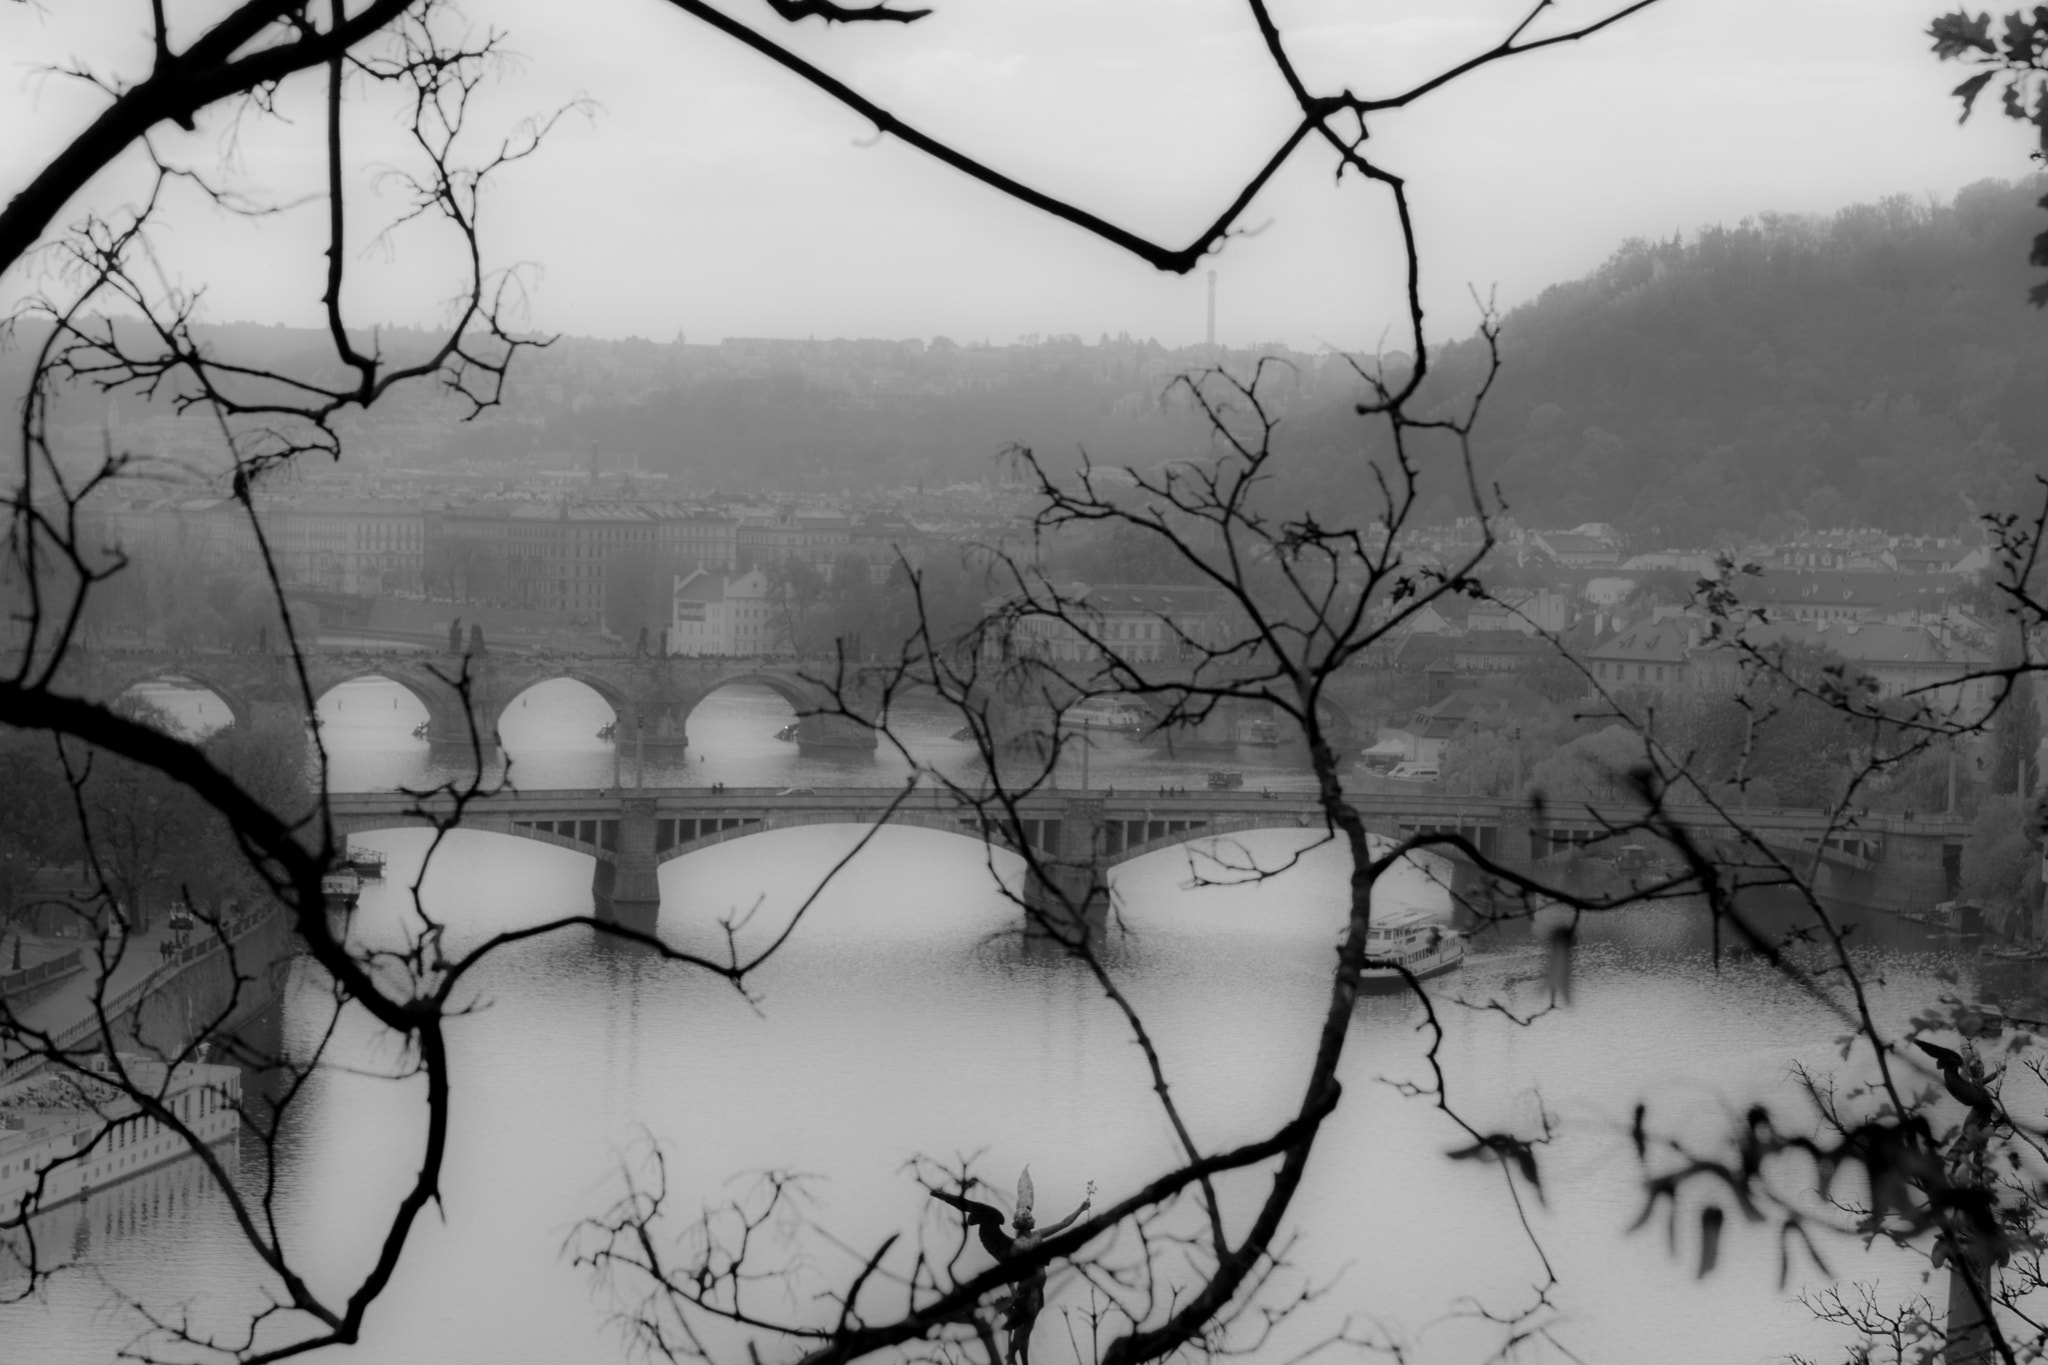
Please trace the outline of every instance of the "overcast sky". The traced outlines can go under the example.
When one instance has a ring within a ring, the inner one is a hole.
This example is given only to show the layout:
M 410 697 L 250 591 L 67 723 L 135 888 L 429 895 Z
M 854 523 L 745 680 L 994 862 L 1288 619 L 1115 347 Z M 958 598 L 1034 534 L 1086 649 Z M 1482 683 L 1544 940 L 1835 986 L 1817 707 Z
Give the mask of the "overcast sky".
M 532 262 L 531 325 L 570 333 L 714 341 L 725 335 L 910 336 L 1006 341 L 1031 333 L 1134 334 L 1181 345 L 1203 338 L 1205 280 L 1172 277 L 933 164 L 661 0 L 469 0 L 467 18 L 503 29 L 524 61 L 491 90 L 490 126 L 586 93 L 602 106 L 505 178 L 488 202 L 487 249 L 497 262 Z M 1821 213 L 1891 193 L 1946 196 L 1978 178 L 2027 174 L 2025 130 L 1988 115 L 1959 129 L 1949 92 L 1963 73 L 1934 63 L 1924 34 L 1935 0 L 1669 0 L 1594 39 L 1484 71 L 1373 127 L 1379 162 L 1408 180 L 1427 245 L 1426 296 L 1441 336 L 1470 330 L 1474 286 L 1508 306 L 1595 266 L 1621 242 L 1774 211 Z M 1291 125 L 1292 105 L 1238 0 L 936 0 L 933 16 L 913 26 L 787 30 L 751 0 L 728 0 L 731 11 L 776 32 L 891 109 L 1015 176 L 1175 246 L 1195 235 Z M 1311 144 L 1246 218 L 1263 230 L 1218 255 L 1219 339 L 1370 348 L 1398 324 L 1399 268 L 1384 191 L 1331 185 L 1332 159 Z M 1399 89 L 1498 39 L 1528 0 L 1277 0 L 1294 51 L 1314 82 L 1374 95 Z M 92 114 L 92 93 L 35 67 L 71 59 L 134 74 L 145 4 L 69 6 L 0 5 L 0 51 L 12 69 L 0 92 L 0 173 L 9 195 Z M 159 239 L 170 279 L 207 290 L 207 317 L 307 324 L 319 320 L 318 205 L 253 228 L 199 207 L 182 210 Z M 353 202 L 351 316 L 360 322 L 431 323 L 451 290 L 448 257 L 417 228 L 378 252 L 367 241 L 397 203 L 388 190 Z M 245 124 L 232 150 L 241 183 L 284 200 L 317 191 L 316 86 L 285 97 L 293 125 Z M 364 179 L 404 154 L 390 109 L 366 106 L 350 130 L 349 159 Z M 164 143 L 200 164 L 219 165 L 227 145 L 219 122 Z M 113 174 L 70 210 L 119 205 L 136 181 Z M 1605 12 L 1594 0 L 1562 0 L 1553 28 Z M 10 300 L 31 282 L 19 270 L 3 283 Z M 195 17 L 220 6 L 172 6 Z

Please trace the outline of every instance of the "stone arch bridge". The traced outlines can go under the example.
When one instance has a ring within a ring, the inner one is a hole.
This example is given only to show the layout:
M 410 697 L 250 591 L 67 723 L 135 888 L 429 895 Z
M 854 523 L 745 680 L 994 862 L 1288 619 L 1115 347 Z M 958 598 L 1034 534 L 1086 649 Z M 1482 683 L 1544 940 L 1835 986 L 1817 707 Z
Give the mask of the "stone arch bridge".
M 837 661 L 500 652 L 472 656 L 420 651 L 308 650 L 302 660 L 315 700 L 346 682 L 368 677 L 384 678 L 407 690 L 427 711 L 427 738 L 441 757 L 466 758 L 472 747 L 471 715 L 487 761 L 497 756 L 499 723 L 508 708 L 537 683 L 567 678 L 591 688 L 614 710 L 621 746 L 638 745 L 649 758 L 674 760 L 688 749 L 686 719 L 698 703 L 721 687 L 741 683 L 764 685 L 787 701 L 798 716 L 797 744 L 808 751 L 874 750 L 878 738 L 871 727 L 838 714 L 832 688 L 820 680 L 837 677 Z M 219 697 L 236 722 L 246 724 L 269 712 L 299 719 L 305 711 L 297 673 L 287 655 L 152 649 L 77 649 L 68 654 L 58 687 L 81 696 L 110 699 L 142 683 L 176 679 L 202 687 Z M 1240 742 L 1271 743 L 1299 735 L 1261 702 L 1225 698 L 1198 723 L 1183 723 L 1153 736 L 1188 754 L 1234 749 Z M 1046 688 L 993 686 L 980 696 L 999 748 L 1038 751 L 1060 722 L 1047 702 Z M 1356 690 L 1326 697 L 1320 709 L 1326 732 L 1339 750 L 1349 749 L 1362 731 L 1356 716 L 1372 709 L 1373 698 Z M 850 709 L 867 716 L 879 710 L 882 683 L 903 683 L 891 670 L 853 667 L 840 689 Z M 455 685 L 467 666 L 467 696 Z
M 874 749 L 877 739 L 868 727 L 834 714 L 830 689 L 813 679 L 831 675 L 830 661 L 809 665 L 782 660 L 491 653 L 467 659 L 467 694 L 456 682 L 465 676 L 463 656 L 428 653 L 313 651 L 303 656 L 307 680 L 316 700 L 342 684 L 367 676 L 388 679 L 414 696 L 428 712 L 427 737 L 438 753 L 467 756 L 472 746 L 471 715 L 488 760 L 496 756 L 499 720 L 524 692 L 540 682 L 567 679 L 588 685 L 615 711 L 621 744 L 640 744 L 652 758 L 676 757 L 687 749 L 686 718 L 711 692 L 736 683 L 762 684 L 788 701 L 799 717 L 798 744 L 808 749 Z M 272 713 L 302 719 L 304 708 L 298 677 L 288 657 L 272 654 L 153 650 L 78 650 L 68 660 L 58 686 L 86 697 L 112 698 L 140 684 L 175 678 L 204 688 L 220 698 L 238 724 Z M 856 706 L 866 691 L 856 677 L 846 690 Z

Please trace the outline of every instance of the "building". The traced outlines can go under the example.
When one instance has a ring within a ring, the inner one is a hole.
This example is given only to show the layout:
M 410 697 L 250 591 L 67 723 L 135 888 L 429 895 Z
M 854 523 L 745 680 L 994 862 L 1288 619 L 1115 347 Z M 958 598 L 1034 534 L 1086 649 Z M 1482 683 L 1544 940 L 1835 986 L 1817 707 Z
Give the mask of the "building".
M 767 511 L 756 511 L 740 515 L 736 535 L 737 561 L 742 570 L 794 563 L 808 566 L 829 582 L 836 568 L 837 558 L 851 546 L 853 524 L 844 514 L 797 511 L 786 507 Z
M 1940 615 L 1955 584 L 1955 577 L 1881 570 L 1826 569 L 1802 572 L 1773 571 L 1742 581 L 1737 588 L 1745 605 L 1762 607 L 1771 621 L 1837 622 L 1877 620 L 1911 614 Z
M 1603 523 L 1586 523 L 1567 531 L 1543 531 L 1530 534 L 1533 546 L 1561 566 L 1572 568 L 1611 568 L 1619 566 L 1624 557 L 1623 539 L 1614 528 Z
M 1911 699 L 1967 722 L 1985 716 L 1998 695 L 1994 678 L 1965 676 L 1992 667 L 1992 655 L 1968 642 L 1946 621 L 1905 625 L 1875 621 L 1754 623 L 1744 630 L 1743 640 L 1760 647 L 1773 644 L 1802 645 L 1827 651 L 1848 662 L 1850 676 L 1868 679 L 1880 700 Z
M 1489 598 L 1472 601 L 1465 612 L 1464 629 L 1469 633 L 1512 631 L 1533 635 L 1540 632 L 1556 635 L 1570 627 L 1575 614 L 1571 600 L 1563 594 L 1546 588 L 1507 587 L 1495 591 Z
M 1597 684 L 1609 688 L 1644 686 L 1662 691 L 1697 690 L 1692 668 L 1692 653 L 1700 647 L 1701 633 L 1699 623 L 1680 616 L 1667 616 L 1626 627 L 1592 646 L 1583 657 Z
M 280 576 L 286 584 L 362 596 L 420 592 L 423 584 L 425 517 L 417 502 L 361 499 L 306 498 L 265 503 L 260 512 Z
M 774 603 L 766 573 L 756 568 L 736 577 L 697 570 L 676 579 L 667 651 L 672 655 L 738 657 L 783 656 L 791 653 L 779 607 Z
M 1471 630 L 1447 641 L 1450 661 L 1456 671 L 1463 674 L 1514 672 L 1554 655 L 1555 650 L 1550 642 L 1531 633 L 1510 629 Z
M 445 508 L 433 526 L 435 577 L 462 594 L 505 604 L 593 619 L 603 611 L 607 565 L 613 554 L 635 545 L 652 545 L 651 521 L 624 504 L 582 504 L 565 502 L 498 502 Z
M 1226 595 L 1219 590 L 1196 587 L 1070 583 L 1032 593 L 1029 606 L 1020 594 L 1007 594 L 984 604 L 991 617 L 1004 616 L 1010 621 L 1009 642 L 1016 654 L 1055 662 L 1094 662 L 1106 652 L 1132 663 L 1181 660 L 1206 647 L 1226 647 L 1240 637 L 1237 614 Z
M 1983 716 L 1995 698 L 1994 680 L 1966 676 L 1989 667 L 1992 658 L 1944 619 L 1907 624 L 1878 621 L 1818 620 L 1753 621 L 1742 626 L 1740 644 L 1764 651 L 1776 646 L 1806 646 L 1844 660 L 1849 677 L 1868 679 L 1879 700 L 1913 699 L 1968 720 Z M 1609 688 L 1646 687 L 1667 693 L 1732 694 L 1742 687 L 1746 649 L 1711 636 L 1695 618 L 1674 614 L 1631 626 L 1592 646 L 1583 656 L 1596 681 Z
M 659 556 L 677 572 L 686 573 L 699 568 L 715 572 L 735 572 L 739 569 L 738 518 L 699 508 L 673 503 L 642 504 L 653 517 L 654 544 Z

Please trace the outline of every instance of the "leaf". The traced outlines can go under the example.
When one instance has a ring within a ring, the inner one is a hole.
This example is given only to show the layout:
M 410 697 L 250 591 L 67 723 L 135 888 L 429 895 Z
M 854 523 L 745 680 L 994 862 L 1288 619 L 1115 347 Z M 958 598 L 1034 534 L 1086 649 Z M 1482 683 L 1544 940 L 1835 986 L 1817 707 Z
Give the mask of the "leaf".
M 2005 57 L 2009 64 L 2022 67 L 2031 65 L 2042 44 L 2042 35 L 2037 32 L 2036 22 L 2024 17 L 2018 10 L 2005 15 Z
M 1959 10 L 1934 19 L 1927 34 L 1933 39 L 1933 49 L 1940 60 L 1959 59 L 1972 52 L 1996 55 L 1996 47 L 1988 35 L 1990 15 L 1982 12 L 1973 20 L 1965 11 Z
M 1970 116 L 1977 96 L 1997 72 L 1988 70 L 1971 77 L 1956 87 L 1951 93 L 1961 100 L 1962 110 L 1958 120 L 1959 124 L 1967 121 Z
M 1702 1279 L 1714 1270 L 1718 1260 L 1719 1243 L 1725 1220 L 1725 1214 L 1718 1205 L 1710 1205 L 1701 1211 L 1701 1237 L 1699 1275 Z

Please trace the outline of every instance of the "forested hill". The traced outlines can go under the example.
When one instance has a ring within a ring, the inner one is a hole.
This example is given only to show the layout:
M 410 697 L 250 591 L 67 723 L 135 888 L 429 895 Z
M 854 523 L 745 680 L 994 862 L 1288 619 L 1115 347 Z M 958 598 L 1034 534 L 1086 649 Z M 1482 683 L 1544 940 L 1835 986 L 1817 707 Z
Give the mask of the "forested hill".
M 1659 544 L 1702 544 L 1718 531 L 1755 532 L 1769 517 L 1799 514 L 1816 524 L 1866 523 L 1897 529 L 1947 529 L 1983 511 L 2022 507 L 2039 498 L 2032 478 L 2048 466 L 2048 313 L 2027 305 L 2030 239 L 2040 230 L 2045 177 L 2026 184 L 1978 183 L 1944 206 L 1901 196 L 1820 218 L 1769 217 L 1664 243 L 1630 242 L 1589 278 L 1553 287 L 1503 320 L 1503 368 L 1474 445 L 1523 521 L 1554 526 L 1608 520 Z M 1442 356 L 1443 393 L 1469 392 L 1484 363 L 1480 345 L 1466 341 Z

